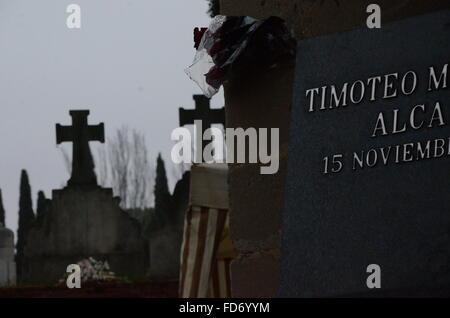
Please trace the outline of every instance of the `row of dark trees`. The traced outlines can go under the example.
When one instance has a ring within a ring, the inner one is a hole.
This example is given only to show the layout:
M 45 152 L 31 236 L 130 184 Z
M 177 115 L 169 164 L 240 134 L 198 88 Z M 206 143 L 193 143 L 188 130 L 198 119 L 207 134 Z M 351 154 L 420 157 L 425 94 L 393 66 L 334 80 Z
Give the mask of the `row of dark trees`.
M 171 195 L 169 189 L 167 176 L 164 162 L 160 154 L 157 156 L 156 173 L 154 192 L 154 196 L 155 200 L 154 205 L 154 212 L 150 226 L 150 231 L 160 228 L 170 222 L 171 217 L 170 213 L 174 213 L 172 204 L 173 204 Z
M 0 228 L 1 226 L 1 225 L 5 225 L 5 211 L 3 206 L 2 193 L 1 188 L 0 191 Z
M 36 216 L 33 210 L 32 201 L 31 189 L 28 176 L 26 170 L 22 170 L 21 174 L 20 185 L 19 212 L 18 214 L 19 220 L 17 235 L 16 254 L 17 274 L 20 278 L 23 258 L 24 247 L 26 243 L 26 237 L 36 218 L 41 217 L 46 199 L 43 191 L 39 191 L 38 195 L 36 211 Z M 0 224 L 5 225 L 5 210 L 3 204 L 2 193 L 0 189 Z
M 21 173 L 20 187 L 19 210 L 19 222 L 18 226 L 16 252 L 17 276 L 21 278 L 21 271 L 23 264 L 24 247 L 26 242 L 26 238 L 35 220 L 35 216 L 33 211 L 31 193 L 31 189 L 27 172 L 23 169 Z

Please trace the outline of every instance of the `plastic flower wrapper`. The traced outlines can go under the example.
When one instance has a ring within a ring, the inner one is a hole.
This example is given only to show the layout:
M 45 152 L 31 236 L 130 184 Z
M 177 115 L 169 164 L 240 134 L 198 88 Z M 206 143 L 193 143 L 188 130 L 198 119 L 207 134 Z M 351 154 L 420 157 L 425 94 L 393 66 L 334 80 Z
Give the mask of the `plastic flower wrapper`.
M 265 20 L 257 20 L 250 17 L 231 17 L 217 16 L 203 35 L 195 56 L 194 62 L 186 71 L 189 77 L 197 83 L 205 95 L 210 98 L 217 93 L 221 85 L 234 74 L 244 74 L 256 70 L 264 70 L 275 66 L 282 61 L 293 60 L 296 54 L 296 43 L 282 19 L 275 17 L 271 17 Z
M 220 28 L 226 20 L 225 16 L 218 15 L 214 18 L 209 27 L 203 35 L 199 46 L 195 55 L 193 64 L 185 70 L 186 74 L 200 87 L 205 96 L 209 98 L 213 96 L 217 93 L 219 89 L 212 86 L 207 83 L 205 75 L 215 66 L 214 62 L 209 52 L 214 45 L 215 41 L 214 35 Z

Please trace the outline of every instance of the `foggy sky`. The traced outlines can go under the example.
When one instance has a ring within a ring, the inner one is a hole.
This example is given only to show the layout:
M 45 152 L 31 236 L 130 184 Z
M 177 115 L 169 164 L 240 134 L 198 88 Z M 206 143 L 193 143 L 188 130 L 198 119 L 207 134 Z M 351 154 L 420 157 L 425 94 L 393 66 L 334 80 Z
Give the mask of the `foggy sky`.
M 35 205 L 38 190 L 44 190 L 47 198 L 51 197 L 51 190 L 60 188 L 69 177 L 55 140 L 55 122 L 67 125 L 71 123 L 68 111 L 72 109 L 90 109 L 89 124 L 104 122 L 107 139 L 120 126 L 127 125 L 145 133 L 152 162 L 156 159 L 157 152 L 162 151 L 169 177 L 172 166 L 170 159 L 170 150 L 173 144 L 170 139 L 171 131 L 178 126 L 178 107 L 190 108 L 195 105 L 191 95 L 201 93 L 198 87 L 184 73 L 184 69 L 192 62 L 194 55 L 192 31 L 195 26 L 208 26 L 210 19 L 207 14 L 207 0 L 0 0 L 0 181 L 6 212 L 6 226 L 16 231 L 18 222 L 19 182 L 21 169 L 28 170 Z M 81 5 L 82 27 L 79 31 L 66 28 L 66 6 L 72 3 Z M 214 107 L 223 106 L 223 97 L 220 93 L 212 102 Z

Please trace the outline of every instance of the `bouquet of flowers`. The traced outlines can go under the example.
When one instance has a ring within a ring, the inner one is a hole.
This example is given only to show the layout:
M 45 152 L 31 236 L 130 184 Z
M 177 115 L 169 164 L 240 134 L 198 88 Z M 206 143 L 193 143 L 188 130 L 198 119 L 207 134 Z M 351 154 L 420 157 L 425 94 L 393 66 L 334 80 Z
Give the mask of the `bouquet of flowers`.
M 107 261 L 97 261 L 92 256 L 87 259 L 83 259 L 77 263 L 81 269 L 81 278 L 83 282 L 94 281 L 112 281 L 116 280 L 114 272 L 110 271 L 109 265 Z
M 276 17 L 270 17 L 264 20 L 259 20 L 249 17 L 229 17 L 218 15 L 212 20 L 209 28 L 198 28 L 194 30 L 194 40 L 197 51 L 193 63 L 185 72 L 202 90 L 205 96 L 210 98 L 216 94 L 223 83 L 230 79 L 232 74 L 246 74 L 252 70 L 264 70 L 269 69 L 285 61 L 295 60 L 296 54 L 296 42 L 284 21 Z

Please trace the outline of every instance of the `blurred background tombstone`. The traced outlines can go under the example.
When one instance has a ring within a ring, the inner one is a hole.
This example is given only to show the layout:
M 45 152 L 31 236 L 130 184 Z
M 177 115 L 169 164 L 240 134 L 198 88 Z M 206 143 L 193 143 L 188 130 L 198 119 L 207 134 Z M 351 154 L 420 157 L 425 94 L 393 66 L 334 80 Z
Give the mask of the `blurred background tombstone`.
M 100 187 L 97 183 L 92 157 L 88 143 L 92 140 L 104 142 L 104 125 L 89 126 L 87 122 L 88 111 L 71 111 L 73 126 L 69 127 L 57 125 L 57 143 L 69 141 L 74 143 L 73 156 L 73 167 L 72 174 L 67 186 L 62 189 L 53 191 L 52 200 L 46 200 L 43 216 L 35 222 L 28 235 L 24 253 L 21 283 L 46 284 L 56 283 L 64 274 L 69 264 L 74 264 L 83 259 L 92 257 L 100 261 L 107 261 L 112 270 L 118 277 L 126 277 L 130 279 L 143 279 L 148 271 L 148 241 L 143 237 L 140 223 L 120 208 L 120 198 L 114 197 L 112 189 Z
M 150 261 L 150 279 L 158 281 L 174 281 L 178 280 L 180 264 L 180 257 L 179 259 L 183 233 L 183 221 L 185 212 L 188 206 L 189 192 L 190 173 L 188 170 L 177 183 L 174 190 L 173 194 L 168 196 L 169 204 L 162 212 L 164 218 L 157 215 L 155 219 L 151 220 L 150 226 L 147 227 L 146 234 L 149 239 Z
M 14 261 L 15 248 L 14 247 L 14 233 L 10 230 L 5 227 L 1 222 L 0 225 L 0 287 L 7 286 L 15 285 L 16 281 L 16 265 Z

